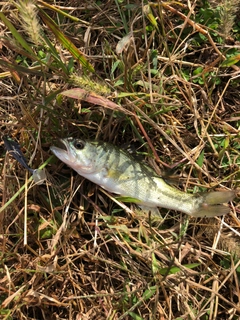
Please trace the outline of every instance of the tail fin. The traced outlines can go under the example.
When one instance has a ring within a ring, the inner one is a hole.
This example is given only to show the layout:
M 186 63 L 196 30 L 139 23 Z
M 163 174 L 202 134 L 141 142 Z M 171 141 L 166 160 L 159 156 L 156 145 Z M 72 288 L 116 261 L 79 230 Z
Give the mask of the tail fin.
M 215 192 L 211 192 L 207 193 L 204 195 L 205 199 L 204 198 L 205 202 L 209 205 L 212 205 L 226 203 L 234 199 L 235 195 L 235 191 L 217 191 Z
M 226 203 L 232 200 L 235 196 L 235 192 L 233 191 L 215 191 L 217 192 L 212 192 L 198 195 L 198 199 L 202 201 L 200 201 L 198 209 L 191 214 L 192 216 L 197 217 L 212 217 L 217 216 L 224 215 L 230 212 L 230 208 L 222 204 Z

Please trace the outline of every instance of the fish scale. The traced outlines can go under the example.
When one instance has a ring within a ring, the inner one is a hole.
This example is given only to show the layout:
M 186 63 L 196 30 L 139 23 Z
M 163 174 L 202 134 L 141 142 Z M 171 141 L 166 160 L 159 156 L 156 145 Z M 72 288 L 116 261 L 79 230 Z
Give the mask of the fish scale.
M 89 180 L 99 185 L 108 191 L 122 196 L 123 197 L 134 198 L 139 205 L 151 208 L 162 207 L 177 210 L 196 217 L 210 217 L 222 215 L 230 212 L 229 207 L 222 204 L 228 202 L 233 199 L 235 195 L 234 191 L 215 191 L 207 193 L 191 194 L 181 191 L 167 184 L 162 178 L 157 175 L 153 169 L 138 161 L 125 151 L 109 143 L 102 142 L 71 138 L 61 139 L 62 147 L 52 146 L 51 150 L 56 156 L 79 174 Z

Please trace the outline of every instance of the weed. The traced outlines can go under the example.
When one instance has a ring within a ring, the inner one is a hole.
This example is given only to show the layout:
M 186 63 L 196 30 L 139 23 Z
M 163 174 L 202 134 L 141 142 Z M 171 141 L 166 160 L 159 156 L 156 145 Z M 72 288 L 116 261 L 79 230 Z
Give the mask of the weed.
M 60 318 L 113 319 L 223 319 L 227 318 L 238 319 L 240 313 L 238 291 L 239 264 L 238 197 L 230 205 L 231 213 L 223 218 L 203 219 L 187 218 L 180 213 L 159 208 L 159 217 L 153 217 L 151 212 L 141 212 L 132 199 L 118 198 L 79 176 L 51 155 L 49 149 L 56 139 L 69 136 L 108 141 L 129 150 L 167 180 L 186 192 L 194 193 L 211 189 L 238 189 L 240 180 L 239 159 L 239 49 L 238 44 L 240 31 L 236 1 L 145 2 L 137 1 L 130 3 L 126 0 L 53 2 L 23 1 L 3 2 L 0 17 L 1 50 L 0 55 L 0 126 L 2 135 L 12 136 L 19 144 L 32 169 L 46 168 L 48 177 L 43 185 L 36 185 L 21 166 L 1 145 L 0 182 L 1 207 L 0 212 L 0 271 L 1 275 L 0 296 L 0 314 L 3 319 L 56 319 Z

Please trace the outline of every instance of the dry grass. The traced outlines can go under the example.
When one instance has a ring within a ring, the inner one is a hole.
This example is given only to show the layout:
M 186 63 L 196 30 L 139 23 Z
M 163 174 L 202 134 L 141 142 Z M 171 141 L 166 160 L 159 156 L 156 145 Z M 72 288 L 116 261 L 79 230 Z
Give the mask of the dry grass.
M 179 213 L 161 209 L 162 218 L 156 219 L 140 213 L 134 205 L 125 206 L 105 191 L 80 177 L 50 154 L 49 148 L 57 137 L 75 136 L 108 141 L 131 150 L 168 179 L 187 192 L 196 192 L 211 189 L 235 189 L 239 188 L 240 138 L 239 60 L 239 26 L 235 25 L 229 37 L 218 32 L 229 28 L 214 9 L 217 26 L 214 32 L 207 17 L 207 9 L 203 4 L 187 1 L 180 5 L 169 2 L 158 2 L 143 6 L 139 0 L 131 4 L 126 1 L 90 1 L 56 1 L 50 6 L 41 1 L 36 1 L 41 11 L 28 26 L 20 22 L 23 16 L 17 7 L 11 2 L 2 3 L 0 22 L 1 47 L 0 58 L 0 117 L 1 135 L 10 135 L 19 142 L 32 167 L 37 168 L 43 164 L 47 170 L 48 182 L 35 186 L 25 171 L 5 150 L 1 141 L 1 170 L 0 193 L 3 202 L 0 212 L 0 319 L 9 319 L 240 319 L 239 278 L 240 272 L 239 219 L 240 205 L 237 197 L 231 205 L 231 212 L 227 217 L 208 219 L 193 219 Z M 58 94 L 74 87 L 80 87 L 77 100 Z M 39 26 L 38 43 L 29 37 L 31 25 Z M 62 33 L 68 37 L 65 41 L 54 28 L 46 13 L 55 21 Z M 66 16 L 56 10 L 65 10 Z M 231 18 L 238 14 L 233 10 Z

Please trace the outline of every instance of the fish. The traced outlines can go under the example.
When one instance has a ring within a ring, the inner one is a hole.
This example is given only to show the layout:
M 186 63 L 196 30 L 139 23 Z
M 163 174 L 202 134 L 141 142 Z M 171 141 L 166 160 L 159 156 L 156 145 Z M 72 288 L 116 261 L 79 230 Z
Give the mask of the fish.
M 60 146 L 51 146 L 50 149 L 55 156 L 74 170 L 83 177 L 102 187 L 103 189 L 120 196 L 134 199 L 134 202 L 141 207 L 154 208 L 162 207 L 167 209 L 180 211 L 188 215 L 195 217 L 213 217 L 227 214 L 230 210 L 228 206 L 224 205 L 235 197 L 235 191 L 231 190 L 225 191 L 215 191 L 191 194 L 180 190 L 166 183 L 163 178 L 159 177 L 154 170 L 143 163 L 134 159 L 128 152 L 110 143 L 69 137 L 64 139 L 60 139 Z

